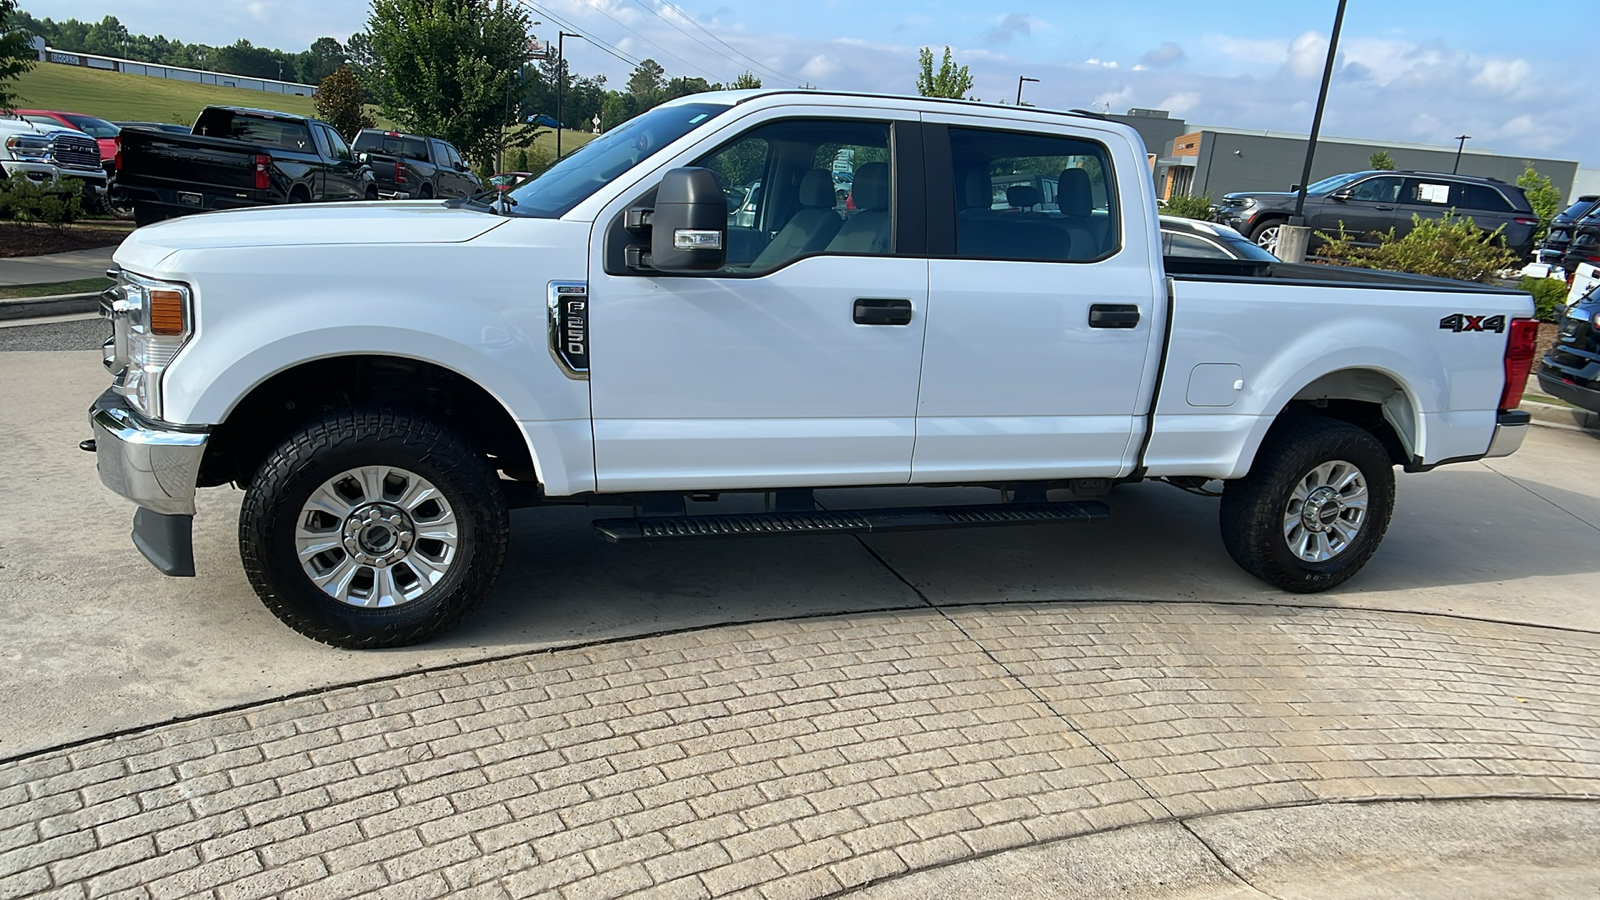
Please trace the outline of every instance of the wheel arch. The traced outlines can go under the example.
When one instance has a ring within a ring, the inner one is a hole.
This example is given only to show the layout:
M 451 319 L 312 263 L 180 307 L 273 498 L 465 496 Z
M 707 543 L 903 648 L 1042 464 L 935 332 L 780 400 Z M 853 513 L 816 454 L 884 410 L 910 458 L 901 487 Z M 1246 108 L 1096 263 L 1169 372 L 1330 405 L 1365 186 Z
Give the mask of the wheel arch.
M 1234 477 L 1245 474 L 1268 436 L 1292 420 L 1307 416 L 1319 416 L 1347 422 L 1371 432 L 1383 445 L 1395 465 L 1408 465 L 1421 456 L 1426 437 L 1422 405 L 1403 377 L 1383 367 L 1366 365 L 1343 368 L 1327 372 L 1309 380 L 1278 403 L 1274 416 L 1252 434 Z
M 434 417 L 460 432 L 499 469 L 516 480 L 538 481 L 540 472 L 533 446 L 504 402 L 468 376 L 433 361 L 392 354 L 362 353 L 334 356 L 299 362 L 263 378 L 237 400 L 212 430 L 200 476 L 203 486 L 234 482 L 246 485 L 269 453 L 294 427 L 336 409 L 375 403 L 412 410 Z

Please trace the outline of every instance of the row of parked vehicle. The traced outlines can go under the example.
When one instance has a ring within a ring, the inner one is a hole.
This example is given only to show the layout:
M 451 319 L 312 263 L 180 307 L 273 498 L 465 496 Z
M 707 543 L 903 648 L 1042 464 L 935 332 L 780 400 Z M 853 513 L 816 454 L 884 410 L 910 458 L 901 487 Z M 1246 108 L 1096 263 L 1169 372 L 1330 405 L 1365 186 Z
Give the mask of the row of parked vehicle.
M 114 122 L 77 113 L 46 110 L 16 110 L 16 117 L 0 120 L 5 152 L 0 158 L 0 178 L 17 171 L 42 184 L 73 178 L 81 180 L 92 202 L 131 217 L 141 225 L 192 212 L 285 203 L 350 200 L 462 198 L 485 189 L 454 145 L 436 138 L 365 128 L 348 144 L 333 126 L 312 118 L 268 110 L 215 106 L 204 109 L 191 126 L 145 122 Z
M 1538 262 L 1572 273 L 1576 271 L 1578 266 L 1585 263 L 1600 266 L 1600 195 L 1584 195 L 1552 220 L 1551 227 L 1538 252 Z

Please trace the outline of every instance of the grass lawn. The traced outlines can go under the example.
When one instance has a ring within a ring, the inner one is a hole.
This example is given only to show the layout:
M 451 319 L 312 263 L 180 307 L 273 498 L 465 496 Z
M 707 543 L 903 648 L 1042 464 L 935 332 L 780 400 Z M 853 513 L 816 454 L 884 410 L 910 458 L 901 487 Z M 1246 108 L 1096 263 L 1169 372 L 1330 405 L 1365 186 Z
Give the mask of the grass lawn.
M 98 293 L 111 285 L 112 281 L 104 277 L 91 278 L 55 283 L 12 286 L 0 286 L 0 300 L 8 300 L 73 294 Z

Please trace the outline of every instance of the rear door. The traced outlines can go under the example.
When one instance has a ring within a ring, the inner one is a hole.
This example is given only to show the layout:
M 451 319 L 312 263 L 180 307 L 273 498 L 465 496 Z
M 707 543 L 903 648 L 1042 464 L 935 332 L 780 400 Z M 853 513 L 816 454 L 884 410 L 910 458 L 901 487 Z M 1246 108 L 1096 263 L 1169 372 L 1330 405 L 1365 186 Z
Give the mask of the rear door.
M 1147 214 L 1154 200 L 1140 190 L 1145 164 L 1122 134 L 1073 123 L 996 126 L 991 119 L 925 114 L 929 178 L 929 306 L 912 480 L 924 484 L 979 478 L 1032 480 L 1068 477 L 1113 477 L 1131 471 L 1141 421 L 1135 413 L 1149 394 L 1164 316 L 1158 239 Z M 994 185 L 1016 183 L 1050 183 L 1054 207 L 994 208 Z
M 1402 237 L 1414 230 L 1414 216 L 1423 219 L 1441 219 L 1452 209 L 1452 183 L 1449 179 L 1424 176 L 1412 176 L 1405 179 L 1401 194 L 1401 203 L 1396 212 L 1395 233 L 1397 237 Z

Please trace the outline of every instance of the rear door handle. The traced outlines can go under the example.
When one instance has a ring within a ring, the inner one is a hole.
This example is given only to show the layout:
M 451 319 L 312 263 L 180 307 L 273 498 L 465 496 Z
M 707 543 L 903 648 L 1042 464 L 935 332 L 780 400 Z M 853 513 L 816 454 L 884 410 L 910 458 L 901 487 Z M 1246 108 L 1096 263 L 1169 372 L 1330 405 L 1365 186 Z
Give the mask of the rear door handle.
M 1126 304 L 1095 304 L 1090 307 L 1089 318 L 1089 327 L 1094 328 L 1131 329 L 1136 327 L 1141 319 L 1139 309 L 1136 305 Z
M 869 325 L 907 325 L 912 321 L 913 309 L 911 301 L 907 299 L 879 298 L 859 298 L 854 301 L 853 319 L 856 324 Z

